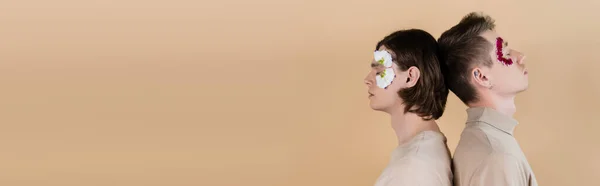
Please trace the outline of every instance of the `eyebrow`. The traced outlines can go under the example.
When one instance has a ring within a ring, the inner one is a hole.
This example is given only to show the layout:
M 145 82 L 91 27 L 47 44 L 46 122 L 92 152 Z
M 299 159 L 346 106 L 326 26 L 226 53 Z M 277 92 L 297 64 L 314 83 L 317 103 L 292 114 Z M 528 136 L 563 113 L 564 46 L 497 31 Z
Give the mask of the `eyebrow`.
M 372 68 L 380 66 L 380 64 L 376 62 L 372 63 L 370 65 Z

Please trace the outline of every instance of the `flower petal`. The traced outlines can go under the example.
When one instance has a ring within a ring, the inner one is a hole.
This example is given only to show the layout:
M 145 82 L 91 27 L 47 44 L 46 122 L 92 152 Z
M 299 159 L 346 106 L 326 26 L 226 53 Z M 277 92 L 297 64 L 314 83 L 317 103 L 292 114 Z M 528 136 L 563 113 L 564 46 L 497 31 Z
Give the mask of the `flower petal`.
M 374 53 L 374 57 L 375 61 L 376 61 L 382 65 L 388 68 L 392 66 L 392 58 L 391 54 L 384 50 L 380 50 L 382 51 L 375 51 Z
M 391 84 L 391 83 L 395 77 L 395 72 L 394 72 L 393 68 L 387 68 L 385 71 L 386 74 L 384 78 L 385 81 Z
M 379 76 L 377 76 L 376 79 L 377 85 L 378 87 L 383 89 L 387 87 L 389 85 L 386 85 L 386 83 L 383 78 L 382 78 Z
M 387 52 L 385 53 L 388 55 L 384 56 L 384 65 L 387 69 L 388 68 L 392 67 L 392 56 L 388 53 Z
M 393 81 L 395 77 L 395 74 L 393 68 L 387 68 L 381 73 L 386 75 L 380 76 L 376 76 L 376 78 L 377 86 L 383 89 L 384 89 L 390 85 Z

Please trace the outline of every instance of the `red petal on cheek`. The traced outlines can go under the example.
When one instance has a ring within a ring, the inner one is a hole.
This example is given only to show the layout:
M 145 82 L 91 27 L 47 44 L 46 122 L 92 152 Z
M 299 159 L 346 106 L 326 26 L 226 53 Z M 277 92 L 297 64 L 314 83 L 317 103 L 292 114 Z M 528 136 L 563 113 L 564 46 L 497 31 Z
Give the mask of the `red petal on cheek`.
M 498 61 L 506 65 L 512 65 L 513 63 L 512 59 L 508 58 L 504 58 L 504 54 L 502 53 L 503 45 L 503 39 L 499 37 L 497 38 L 496 47 L 496 53 Z

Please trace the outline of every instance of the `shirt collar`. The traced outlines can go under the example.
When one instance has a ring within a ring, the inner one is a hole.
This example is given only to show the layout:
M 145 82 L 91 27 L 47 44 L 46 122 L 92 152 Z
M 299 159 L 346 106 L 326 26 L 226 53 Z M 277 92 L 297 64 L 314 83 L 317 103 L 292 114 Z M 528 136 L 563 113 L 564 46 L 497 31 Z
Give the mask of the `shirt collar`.
M 514 129 L 518 123 L 518 121 L 511 117 L 499 112 L 495 109 L 483 107 L 475 107 L 473 108 L 468 108 L 467 111 L 468 116 L 467 123 L 474 122 L 483 122 L 492 126 L 513 136 Z

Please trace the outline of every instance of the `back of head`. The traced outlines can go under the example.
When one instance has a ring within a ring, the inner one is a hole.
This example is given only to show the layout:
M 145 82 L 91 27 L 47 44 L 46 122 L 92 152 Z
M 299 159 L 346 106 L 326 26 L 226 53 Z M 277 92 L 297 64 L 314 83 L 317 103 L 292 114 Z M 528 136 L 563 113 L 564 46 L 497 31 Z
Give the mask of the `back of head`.
M 473 12 L 463 17 L 459 23 L 443 33 L 438 40 L 440 59 L 445 66 L 443 74 L 444 74 L 448 88 L 463 102 L 466 104 L 479 100 L 474 85 L 470 84 L 471 71 L 474 67 L 479 65 L 488 66 L 492 66 L 492 60 L 489 56 L 488 53 L 492 48 L 487 40 L 480 35 L 484 32 L 489 30 L 493 30 L 495 26 L 493 18 L 480 13 Z
M 404 108 L 404 112 L 412 112 L 422 117 L 426 120 L 437 119 L 443 115 L 448 94 L 448 90 L 445 85 L 438 57 L 438 47 L 435 38 L 427 32 L 419 29 L 410 29 L 395 32 L 387 36 L 377 44 L 376 49 L 377 50 L 384 46 L 395 53 L 396 58 L 394 61 L 401 71 L 406 71 L 411 67 L 417 67 L 420 72 L 420 76 L 414 86 L 401 89 L 398 93 L 403 102 Z

